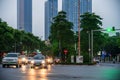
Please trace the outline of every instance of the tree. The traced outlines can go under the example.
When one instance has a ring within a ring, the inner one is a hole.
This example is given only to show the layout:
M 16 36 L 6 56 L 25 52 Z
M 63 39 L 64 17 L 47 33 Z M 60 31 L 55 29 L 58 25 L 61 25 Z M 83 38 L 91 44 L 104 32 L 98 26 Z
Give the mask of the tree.
M 114 36 L 110 36 L 112 37 L 108 36 L 107 40 L 106 38 L 107 41 L 105 45 L 104 49 L 107 53 L 108 54 L 112 54 L 110 55 L 115 56 L 120 53 L 120 46 L 119 48 L 120 43 L 117 43 L 117 42 L 119 38 L 120 37 Z
M 45 51 L 46 46 L 44 42 L 40 40 L 37 36 L 35 36 L 31 33 L 29 33 L 15 29 L 11 28 L 13 27 L 8 26 L 8 24 L 0 19 L 0 53 L 5 52 L 20 52 L 22 50 L 26 51 L 26 50 L 31 53 L 32 52 L 36 50 L 37 49 L 41 51 Z
M 13 29 L 10 27 L 8 27 L 7 23 L 3 21 L 0 19 L 0 52 L 2 52 L 9 51 L 12 47 L 13 38 L 13 34 L 11 33 L 13 33 Z M 7 45 L 7 46 L 6 47 L 6 45 Z
M 81 52 L 84 53 L 88 53 L 89 43 L 88 44 L 89 40 L 88 42 L 89 38 L 88 39 L 89 35 L 92 36 L 90 34 L 92 29 L 93 30 L 97 30 L 102 28 L 99 26 L 102 26 L 102 20 L 101 22 L 102 18 L 94 13 L 90 13 L 88 12 L 86 13 L 85 13 L 79 17 L 81 17 L 81 27 L 83 30 L 81 32 Z M 94 42 L 94 53 L 97 53 L 98 49 L 99 51 L 100 49 L 101 48 L 103 43 L 104 37 L 102 34 L 102 32 L 98 31 L 97 32 L 96 31 L 94 35 L 93 33 L 94 38 L 93 36 L 94 40 L 93 38 Z
M 120 33 L 118 31 L 117 33 L 117 43 L 120 49 Z
M 51 26 L 50 36 L 49 37 L 50 41 L 54 47 L 54 49 L 53 47 L 54 52 L 61 53 L 58 55 L 63 55 L 63 50 L 64 48 L 69 49 L 70 49 L 71 46 L 72 48 L 74 41 L 74 32 L 72 31 L 73 25 L 73 24 L 66 19 L 66 12 L 62 11 L 60 11 L 57 16 L 53 18 L 53 22 Z M 59 47 L 59 51 L 58 49 Z

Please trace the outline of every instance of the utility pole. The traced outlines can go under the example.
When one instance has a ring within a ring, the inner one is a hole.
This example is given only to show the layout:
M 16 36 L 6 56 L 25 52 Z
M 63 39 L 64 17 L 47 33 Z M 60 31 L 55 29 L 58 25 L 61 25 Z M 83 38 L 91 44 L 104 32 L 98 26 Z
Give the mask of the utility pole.
M 78 0 L 78 56 L 80 56 L 80 0 Z

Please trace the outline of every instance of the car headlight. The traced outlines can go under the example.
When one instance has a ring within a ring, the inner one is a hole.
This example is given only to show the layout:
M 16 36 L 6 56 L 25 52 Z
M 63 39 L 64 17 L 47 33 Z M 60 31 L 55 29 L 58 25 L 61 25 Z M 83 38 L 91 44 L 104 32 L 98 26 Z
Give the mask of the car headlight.
M 2 61 L 5 62 L 3 61 L 7 61 L 7 59 L 3 59 Z
M 51 62 L 51 60 L 49 59 L 47 59 L 47 62 Z
M 41 63 L 44 64 L 45 64 L 45 63 L 44 59 Z
M 23 58 L 22 57 L 22 61 L 25 61 L 27 59 Z
M 34 61 L 31 61 L 32 64 L 34 64 Z

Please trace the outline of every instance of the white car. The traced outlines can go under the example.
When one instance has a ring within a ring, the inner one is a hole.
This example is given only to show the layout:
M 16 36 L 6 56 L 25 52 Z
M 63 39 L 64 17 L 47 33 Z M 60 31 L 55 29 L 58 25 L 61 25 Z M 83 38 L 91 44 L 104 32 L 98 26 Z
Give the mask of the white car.
M 40 68 L 47 68 L 47 64 L 44 56 L 35 55 L 31 61 L 30 65 L 31 63 L 31 68 L 39 67 Z
M 3 68 L 7 66 L 14 65 L 18 68 L 19 67 L 21 67 L 22 63 L 21 64 L 21 59 L 19 57 L 20 54 L 18 53 L 8 53 L 2 60 L 2 66 Z

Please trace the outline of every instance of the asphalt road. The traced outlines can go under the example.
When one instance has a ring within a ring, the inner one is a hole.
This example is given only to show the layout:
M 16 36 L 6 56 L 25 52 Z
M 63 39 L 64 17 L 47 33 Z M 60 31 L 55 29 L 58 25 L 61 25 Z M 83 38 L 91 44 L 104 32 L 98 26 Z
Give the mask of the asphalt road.
M 17 68 L 14 66 L 12 66 L 8 68 L 2 68 L 1 64 L 0 67 L 0 80 L 120 80 L 119 76 L 120 74 L 120 64 L 114 64 L 103 63 L 96 65 L 92 66 L 82 65 L 53 65 L 48 67 L 48 69 L 38 69 L 40 68 L 31 69 L 29 65 L 23 66 L 21 67 L 23 68 Z

